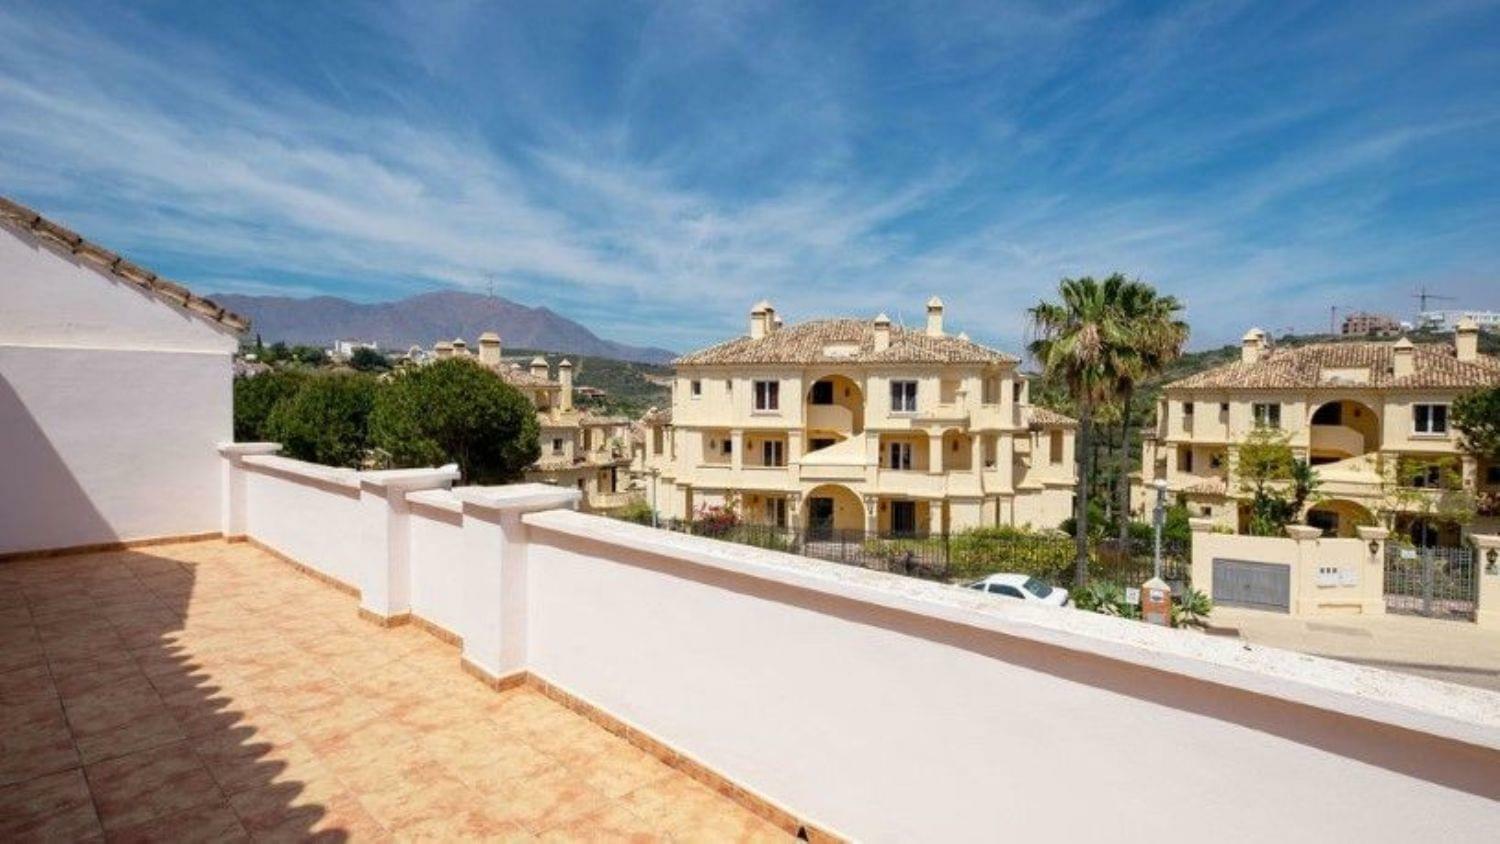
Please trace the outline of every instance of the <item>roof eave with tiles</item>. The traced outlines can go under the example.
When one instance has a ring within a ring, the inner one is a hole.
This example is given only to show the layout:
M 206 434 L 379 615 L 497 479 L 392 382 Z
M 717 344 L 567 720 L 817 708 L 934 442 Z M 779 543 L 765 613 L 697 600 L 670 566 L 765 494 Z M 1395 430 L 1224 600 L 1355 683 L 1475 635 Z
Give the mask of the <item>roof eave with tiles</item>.
M 1418 390 L 1441 389 L 1470 389 L 1500 385 L 1500 358 L 1482 354 L 1470 361 L 1459 361 L 1452 346 L 1445 344 L 1421 344 L 1412 349 L 1412 373 L 1399 377 L 1393 375 L 1393 342 L 1356 342 L 1312 345 L 1272 349 L 1255 363 L 1233 362 L 1166 384 L 1166 391 L 1250 391 L 1334 389 Z M 1366 372 L 1365 381 L 1346 381 L 1325 377 L 1325 370 L 1361 370 Z
M 240 334 L 249 330 L 251 320 L 226 309 L 209 299 L 197 295 L 184 286 L 146 269 L 54 222 L 28 207 L 0 195 L 0 223 L 32 235 L 68 251 L 75 256 L 97 267 L 203 318 L 220 323 Z
M 1014 364 L 1018 359 L 1003 352 L 951 335 L 933 336 L 921 331 L 891 326 L 889 346 L 880 352 L 875 349 L 875 328 L 871 321 L 856 319 L 826 319 L 804 322 L 779 328 L 760 338 L 741 336 L 682 356 L 673 361 L 674 366 L 757 365 L 801 365 L 824 364 L 852 365 L 905 364 Z M 856 346 L 852 352 L 844 351 L 850 346 Z

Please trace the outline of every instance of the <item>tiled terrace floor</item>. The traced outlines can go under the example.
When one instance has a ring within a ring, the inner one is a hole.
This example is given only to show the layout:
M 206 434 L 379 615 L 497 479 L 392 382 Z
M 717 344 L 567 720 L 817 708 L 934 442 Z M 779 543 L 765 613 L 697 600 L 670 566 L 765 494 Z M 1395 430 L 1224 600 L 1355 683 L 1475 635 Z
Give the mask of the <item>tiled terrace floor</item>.
M 495 692 L 460 672 L 456 650 L 413 627 L 381 629 L 357 619 L 355 600 L 246 545 L 205 542 L 0 564 L 0 840 L 270 840 L 343 839 L 781 840 L 784 834 L 739 806 L 530 688 Z

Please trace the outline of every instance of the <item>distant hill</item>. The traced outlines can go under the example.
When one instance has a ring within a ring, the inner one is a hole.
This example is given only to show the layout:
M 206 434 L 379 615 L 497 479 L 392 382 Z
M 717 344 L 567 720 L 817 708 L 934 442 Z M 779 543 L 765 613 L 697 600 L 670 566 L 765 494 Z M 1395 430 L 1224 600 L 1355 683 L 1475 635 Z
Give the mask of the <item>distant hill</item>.
M 673 352 L 659 348 L 634 346 L 600 338 L 585 327 L 544 307 L 529 307 L 501 297 L 455 291 L 443 291 L 422 294 L 391 302 L 365 304 L 329 296 L 302 298 L 215 293 L 210 299 L 252 320 L 252 330 L 268 344 L 278 341 L 327 347 L 340 338 L 371 340 L 386 349 L 403 350 L 414 344 L 429 348 L 437 341 L 461 337 L 473 345 L 481 333 L 492 330 L 500 334 L 505 347 L 539 349 L 646 363 L 663 363 L 675 357 Z

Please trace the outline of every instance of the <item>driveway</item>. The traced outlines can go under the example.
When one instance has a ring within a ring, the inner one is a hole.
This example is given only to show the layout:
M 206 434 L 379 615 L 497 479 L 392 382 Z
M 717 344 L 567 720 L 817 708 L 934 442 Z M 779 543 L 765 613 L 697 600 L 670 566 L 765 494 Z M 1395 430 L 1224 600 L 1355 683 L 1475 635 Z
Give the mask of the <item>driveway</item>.
M 1217 606 L 1212 612 L 1210 633 L 1239 638 L 1243 641 L 1367 665 L 1500 692 L 1500 631 L 1479 629 L 1474 624 L 1401 615 L 1294 618 L 1278 613 Z

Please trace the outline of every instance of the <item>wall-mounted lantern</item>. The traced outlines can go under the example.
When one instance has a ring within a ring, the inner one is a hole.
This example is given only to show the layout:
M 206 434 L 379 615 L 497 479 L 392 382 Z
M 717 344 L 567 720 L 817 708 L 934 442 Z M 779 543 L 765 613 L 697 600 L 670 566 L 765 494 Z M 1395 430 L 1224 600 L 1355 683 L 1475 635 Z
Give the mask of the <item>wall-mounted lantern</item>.
M 1500 574 L 1500 564 L 1497 564 L 1497 558 L 1500 558 L 1500 551 L 1495 548 L 1489 548 L 1486 553 L 1486 574 L 1491 575 Z
M 1380 546 L 1378 540 L 1371 539 L 1368 544 L 1369 552 L 1372 557 L 1378 554 L 1379 548 Z

